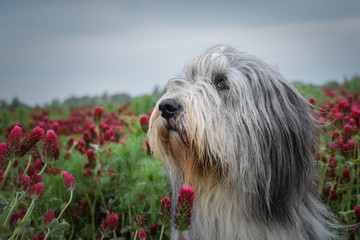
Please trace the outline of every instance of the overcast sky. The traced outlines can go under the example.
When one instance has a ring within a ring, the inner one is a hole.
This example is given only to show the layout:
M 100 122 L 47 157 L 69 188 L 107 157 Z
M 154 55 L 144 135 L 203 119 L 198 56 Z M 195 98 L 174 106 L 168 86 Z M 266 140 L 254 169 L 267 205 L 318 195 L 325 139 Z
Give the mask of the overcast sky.
M 321 84 L 329 80 L 340 80 L 360 73 L 360 1 L 333 0 L 273 1 L 187 1 L 138 1 L 134 0 L 100 1 L 14 1 L 0 1 L 0 98 L 9 101 L 16 95 L 21 101 L 33 105 L 51 101 L 56 98 L 63 100 L 69 96 L 100 95 L 106 91 L 110 94 L 121 92 L 126 92 L 135 95 L 151 92 L 155 85 L 165 86 L 167 80 L 181 72 L 184 64 L 189 58 L 216 44 L 227 44 L 252 53 L 274 66 L 288 79 Z

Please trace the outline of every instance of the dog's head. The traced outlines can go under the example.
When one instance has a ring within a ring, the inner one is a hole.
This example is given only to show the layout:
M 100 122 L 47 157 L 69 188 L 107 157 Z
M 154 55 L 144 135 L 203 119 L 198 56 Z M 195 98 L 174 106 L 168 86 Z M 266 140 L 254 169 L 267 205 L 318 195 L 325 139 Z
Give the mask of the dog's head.
M 169 80 L 166 93 L 158 102 L 151 117 L 149 134 L 152 151 L 156 157 L 181 173 L 184 182 L 195 185 L 225 182 L 245 194 L 249 202 L 254 202 L 271 215 L 286 208 L 288 201 L 292 201 L 295 196 L 301 197 L 301 192 L 311 185 L 313 170 L 312 162 L 314 138 L 314 123 L 309 103 L 299 95 L 292 85 L 270 66 L 253 56 L 226 46 L 216 46 L 188 63 L 183 76 Z

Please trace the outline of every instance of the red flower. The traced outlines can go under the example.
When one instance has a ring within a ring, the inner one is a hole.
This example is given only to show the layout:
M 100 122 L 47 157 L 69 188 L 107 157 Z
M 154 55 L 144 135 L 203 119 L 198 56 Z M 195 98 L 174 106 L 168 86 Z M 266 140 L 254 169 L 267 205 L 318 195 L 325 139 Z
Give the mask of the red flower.
M 149 154 L 151 154 L 150 142 L 149 138 L 147 138 L 145 144 L 146 142 L 147 152 Z
M 150 229 L 151 235 L 156 235 L 157 233 L 158 225 L 156 224 L 151 224 Z
M 103 113 L 103 107 L 101 106 L 99 106 L 95 108 L 94 115 L 94 122 L 98 124 L 100 121 L 101 117 Z
M 115 230 L 119 219 L 118 215 L 113 213 L 108 213 L 106 217 L 103 220 L 100 228 L 99 229 L 100 233 L 104 236 L 106 236 L 110 233 Z
M 313 105 L 315 105 L 315 101 L 314 97 L 310 97 L 308 100 L 310 104 L 311 103 Z
M 145 239 L 146 239 L 147 235 L 144 229 L 140 229 L 138 233 L 138 237 L 140 240 Z
M 59 123 L 57 122 L 53 122 L 52 125 L 52 130 L 54 130 L 54 132 L 58 133 L 59 129 Z
M 92 140 L 89 130 L 84 130 L 86 131 L 83 131 L 82 135 L 85 142 L 87 144 L 91 143 Z
M 140 230 L 143 226 L 145 224 L 146 218 L 142 217 L 144 216 L 138 215 L 134 215 L 132 221 L 131 225 L 134 230 Z
M 354 149 L 355 145 L 355 141 L 353 139 L 349 139 L 347 144 L 349 149 Z
M 349 119 L 349 124 L 352 126 L 356 125 L 356 120 L 352 118 Z
M 44 234 L 36 233 L 38 234 L 33 234 L 32 240 L 44 240 L 44 239 L 46 235 L 44 232 Z
M 147 132 L 149 124 L 149 116 L 147 115 L 141 115 L 139 119 L 140 124 L 143 131 L 146 132 Z
M 336 201 L 338 199 L 338 195 L 336 191 L 336 189 L 332 189 L 330 192 L 330 198 L 332 201 Z
M 348 181 L 350 180 L 350 172 L 348 168 L 346 167 L 345 166 L 342 172 L 343 178 Z
M 160 212 L 160 217 L 159 221 L 160 225 L 165 225 L 169 222 L 170 216 L 171 200 L 166 196 L 160 200 L 161 207 Z
M 1 165 L 5 164 L 7 149 L 7 144 L 2 142 L 0 142 L 0 163 Z
M 44 192 L 44 187 L 43 183 L 40 182 L 35 184 L 30 188 L 29 193 L 30 198 L 35 199 L 36 199 L 40 200 Z
M 350 235 L 350 240 L 354 240 L 355 238 L 355 236 L 357 232 L 357 227 L 355 225 L 351 225 L 348 227 L 349 237 Z
M 47 161 L 51 161 L 55 159 L 57 152 L 58 137 L 57 137 L 56 133 L 52 130 L 48 130 L 45 137 L 43 148 L 43 153 Z
M 193 202 L 195 197 L 194 195 L 194 191 L 192 187 L 187 185 L 182 185 L 180 189 L 180 193 L 178 195 L 178 201 L 176 209 L 175 222 L 175 226 L 179 231 L 183 231 L 187 229 L 190 223 L 190 221 L 192 213 Z
M 69 149 L 73 146 L 75 139 L 74 141 L 74 137 L 70 136 L 67 138 L 66 150 L 67 149 L 68 150 Z
M 19 176 L 15 178 L 14 183 L 16 187 L 21 188 L 25 191 L 30 185 L 30 177 L 28 175 L 24 175 L 20 174 Z
M 74 190 L 76 187 L 76 183 L 74 178 L 73 175 L 65 171 L 61 171 L 63 172 L 61 173 L 64 181 L 65 187 L 69 190 Z
M 37 158 L 34 165 L 35 169 L 39 170 L 42 169 L 42 168 L 44 164 L 39 158 Z
M 17 126 L 14 126 L 9 135 L 7 139 L 8 155 L 13 156 L 17 156 L 15 155 L 19 154 L 20 142 L 22 134 L 22 128 L 16 125 Z
M 45 225 L 49 224 L 55 219 L 54 215 L 54 211 L 51 209 L 49 209 L 48 212 L 47 211 L 44 215 L 44 223 Z
M 96 165 L 96 157 L 94 151 L 92 149 L 88 149 L 86 153 L 87 157 L 88 157 L 89 167 L 90 169 L 94 169 Z
M 347 137 L 351 136 L 352 132 L 352 126 L 348 124 L 347 123 L 344 127 L 344 135 Z
M 113 168 L 109 168 L 108 171 L 108 175 L 110 176 L 115 173 L 115 170 Z
M 11 217 L 9 221 L 10 225 L 14 222 L 15 222 L 19 219 L 23 219 L 24 215 L 26 214 L 26 210 L 21 208 L 22 209 L 20 209 L 17 211 L 12 212 L 12 213 Z
M 333 139 L 339 138 L 338 137 L 340 136 L 340 132 L 336 129 L 334 130 L 333 131 L 332 135 Z
M 64 156 L 64 159 L 70 159 L 71 158 L 71 154 L 68 152 L 66 152 Z
M 357 223 L 359 223 L 360 221 L 360 205 L 356 205 L 354 208 L 354 215 Z
M 20 152 L 20 156 L 24 156 L 27 152 L 33 149 L 39 141 L 43 138 L 44 134 L 44 130 L 41 128 L 37 126 L 31 131 L 29 135 L 28 134 L 22 142 L 21 141 Z
M 32 176 L 31 179 L 31 184 L 33 185 L 42 181 L 41 175 L 39 175 L 39 174 L 35 172 Z

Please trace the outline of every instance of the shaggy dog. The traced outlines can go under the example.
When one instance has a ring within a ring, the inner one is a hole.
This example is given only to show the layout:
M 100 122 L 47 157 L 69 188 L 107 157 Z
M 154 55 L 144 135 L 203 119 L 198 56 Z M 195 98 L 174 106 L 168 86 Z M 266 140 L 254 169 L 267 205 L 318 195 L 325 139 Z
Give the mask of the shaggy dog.
M 193 60 L 187 66 L 183 76 L 169 80 L 166 93 L 158 102 L 151 117 L 149 131 L 151 148 L 155 156 L 164 162 L 171 188 L 172 212 L 173 215 L 178 193 L 181 185 L 186 183 L 194 187 L 195 199 L 190 228 L 184 232 L 184 237 L 189 240 L 269 239 L 273 240 L 286 239 L 329 239 L 331 234 L 328 228 L 333 217 L 317 197 L 314 181 L 316 170 L 313 157 L 315 144 L 315 123 L 309 103 L 297 92 L 295 88 L 270 66 L 253 56 L 227 46 L 216 46 Z M 177 239 L 178 233 L 172 226 L 172 239 Z

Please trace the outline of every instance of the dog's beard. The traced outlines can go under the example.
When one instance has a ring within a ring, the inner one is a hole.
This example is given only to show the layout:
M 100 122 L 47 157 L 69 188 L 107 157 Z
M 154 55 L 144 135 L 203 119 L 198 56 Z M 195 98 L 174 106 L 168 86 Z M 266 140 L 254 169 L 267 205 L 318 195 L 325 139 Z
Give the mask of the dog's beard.
M 223 169 L 220 164 L 220 163 L 213 155 L 209 154 L 210 150 L 205 147 L 200 147 L 196 132 L 195 128 L 188 120 L 185 114 L 181 114 L 174 119 L 168 121 L 162 118 L 158 110 L 155 111 L 153 118 L 153 122 L 150 127 L 150 138 L 153 143 L 152 145 L 154 154 L 158 159 L 165 160 L 165 163 L 177 168 L 180 172 L 184 183 L 192 185 L 204 184 L 208 185 L 219 181 L 223 173 Z
M 182 172 L 183 182 L 186 184 L 190 184 L 191 178 L 191 177 L 196 175 L 197 173 L 197 169 L 195 166 L 194 161 L 197 159 L 194 153 L 195 152 L 190 149 L 188 144 L 186 144 L 186 138 L 181 131 L 182 130 L 170 130 L 169 135 L 169 144 L 171 151 L 173 159 L 175 160 Z

